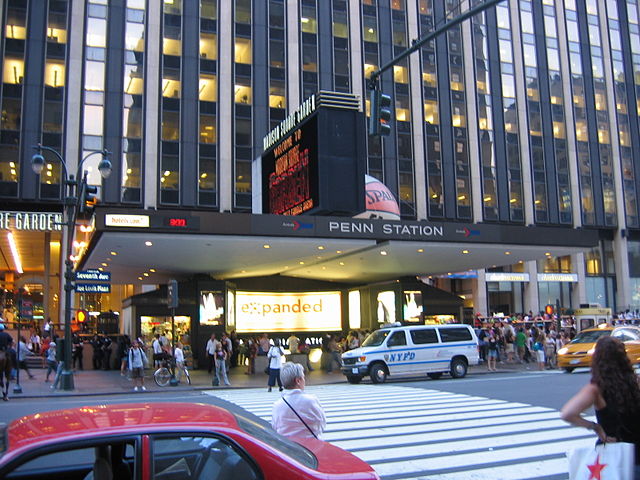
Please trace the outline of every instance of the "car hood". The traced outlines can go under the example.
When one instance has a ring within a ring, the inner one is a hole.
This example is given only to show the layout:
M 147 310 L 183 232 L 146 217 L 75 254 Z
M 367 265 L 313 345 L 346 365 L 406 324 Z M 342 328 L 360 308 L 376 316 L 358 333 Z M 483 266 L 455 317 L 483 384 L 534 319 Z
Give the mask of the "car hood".
M 350 350 L 342 354 L 342 358 L 352 358 L 361 356 L 365 356 L 372 353 L 380 348 L 382 346 L 377 346 L 375 347 L 362 347 Z
M 313 438 L 305 438 L 297 437 L 292 439 L 309 450 L 316 456 L 318 463 L 316 471 L 332 475 L 332 478 L 340 478 L 340 474 L 344 475 L 344 480 L 372 480 L 380 478 L 371 466 L 351 453 L 324 441 Z

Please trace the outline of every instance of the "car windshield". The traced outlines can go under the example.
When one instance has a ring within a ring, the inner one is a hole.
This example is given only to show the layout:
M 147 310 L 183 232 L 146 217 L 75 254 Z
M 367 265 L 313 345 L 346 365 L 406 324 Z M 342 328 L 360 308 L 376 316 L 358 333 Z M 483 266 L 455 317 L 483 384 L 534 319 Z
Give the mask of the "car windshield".
M 378 346 L 382 344 L 387 336 L 389 335 L 390 331 L 388 330 L 377 330 L 368 336 L 364 341 L 362 345 L 364 347 Z
M 300 445 L 278 434 L 274 431 L 264 426 L 249 418 L 234 412 L 239 427 L 252 436 L 268 444 L 285 455 L 295 460 L 309 468 L 316 469 L 318 463 L 316 457 L 312 452 Z
M 611 334 L 611 330 L 592 330 L 590 331 L 584 331 L 578 334 L 571 343 L 573 344 L 582 343 L 595 343 L 600 337 L 607 336 Z

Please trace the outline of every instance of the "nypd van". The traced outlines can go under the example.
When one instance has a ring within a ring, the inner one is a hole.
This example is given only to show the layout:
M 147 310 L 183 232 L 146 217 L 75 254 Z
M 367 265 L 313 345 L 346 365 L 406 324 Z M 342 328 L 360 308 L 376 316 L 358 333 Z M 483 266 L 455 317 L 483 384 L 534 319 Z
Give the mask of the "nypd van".
M 350 383 L 359 383 L 365 376 L 369 375 L 373 383 L 384 383 L 387 377 L 427 375 L 433 379 L 439 379 L 443 373 L 448 373 L 454 378 L 461 378 L 465 376 L 470 365 L 477 365 L 479 361 L 478 340 L 474 331 L 469 325 L 460 324 L 405 326 L 395 325 L 375 331 L 366 338 L 361 347 L 345 352 L 342 356 L 342 372 Z

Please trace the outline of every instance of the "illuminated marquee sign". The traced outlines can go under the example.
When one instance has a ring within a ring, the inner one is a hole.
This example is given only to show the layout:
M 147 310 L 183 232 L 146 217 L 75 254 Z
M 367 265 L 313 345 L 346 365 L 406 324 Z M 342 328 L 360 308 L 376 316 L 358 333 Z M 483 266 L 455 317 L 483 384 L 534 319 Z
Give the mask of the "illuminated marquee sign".
M 113 227 L 124 227 L 147 228 L 149 227 L 149 215 L 139 215 L 117 214 L 107 214 L 105 217 L 105 225 Z
M 256 292 L 236 291 L 236 331 L 242 333 L 324 331 L 338 331 L 342 329 L 341 310 L 341 292 L 308 292 L 304 293 Z
M 519 273 L 497 272 L 491 273 L 485 273 L 485 281 L 490 282 L 529 282 L 530 278 L 528 273 Z
M 317 149 L 317 119 L 315 118 L 295 130 L 273 149 L 269 159 L 273 166 L 267 180 L 268 203 L 267 212 L 282 215 L 297 215 L 307 212 L 317 205 L 318 162 Z
M 29 212 L 22 212 L 6 211 L 0 213 L 0 230 L 40 231 L 44 232 L 51 231 L 62 231 L 62 226 L 63 218 L 61 213 Z
M 578 275 L 569 273 L 537 273 L 537 280 L 540 282 L 578 282 Z
M 263 143 L 265 151 L 261 159 L 262 213 L 282 215 L 295 215 L 306 214 L 352 216 L 364 211 L 364 162 L 366 158 L 365 127 L 364 115 L 355 109 L 333 108 L 312 96 L 264 138 Z

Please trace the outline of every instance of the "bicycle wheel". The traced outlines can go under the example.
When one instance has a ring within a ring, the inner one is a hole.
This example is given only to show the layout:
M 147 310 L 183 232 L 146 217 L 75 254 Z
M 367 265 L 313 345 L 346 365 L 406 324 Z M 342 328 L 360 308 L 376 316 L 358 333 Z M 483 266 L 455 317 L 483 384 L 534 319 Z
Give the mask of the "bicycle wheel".
M 163 387 L 168 385 L 171 378 L 171 374 L 167 367 L 160 367 L 155 371 L 153 375 L 155 383 L 159 386 Z

